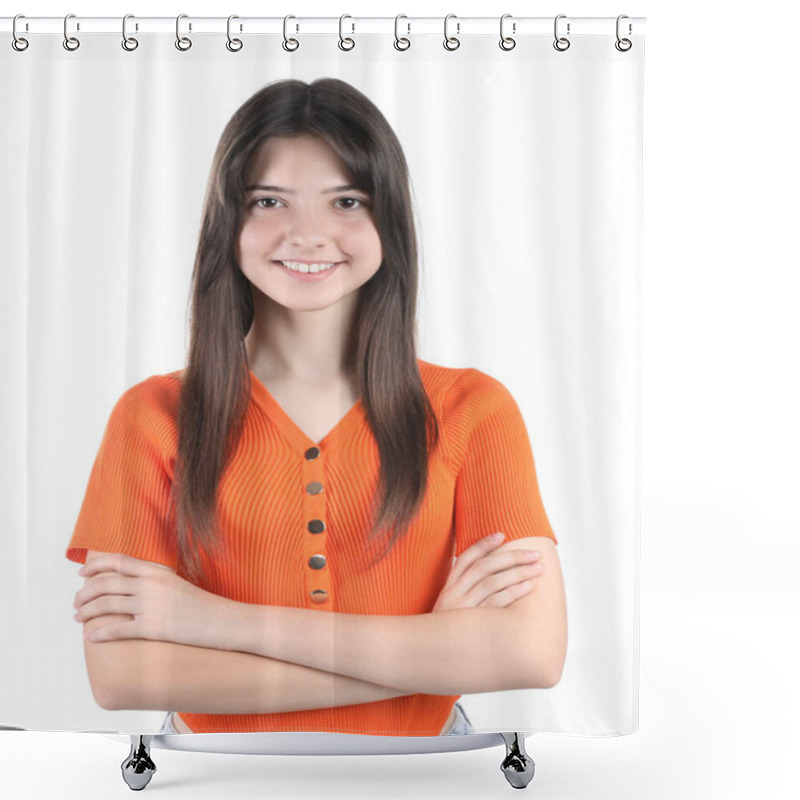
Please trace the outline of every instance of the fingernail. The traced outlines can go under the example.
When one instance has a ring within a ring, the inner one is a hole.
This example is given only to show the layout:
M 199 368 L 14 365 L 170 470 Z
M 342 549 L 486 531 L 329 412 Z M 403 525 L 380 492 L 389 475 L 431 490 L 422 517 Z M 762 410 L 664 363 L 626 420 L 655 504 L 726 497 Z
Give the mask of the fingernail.
M 494 541 L 504 538 L 504 533 L 502 532 L 497 532 L 492 534 L 491 534 L 489 538 Z

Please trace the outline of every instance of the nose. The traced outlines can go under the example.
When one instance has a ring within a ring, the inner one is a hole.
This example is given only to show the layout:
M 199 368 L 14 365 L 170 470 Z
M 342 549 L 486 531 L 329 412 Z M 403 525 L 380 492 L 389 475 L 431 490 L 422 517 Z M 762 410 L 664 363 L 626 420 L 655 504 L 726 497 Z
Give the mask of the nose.
M 296 210 L 288 222 L 286 237 L 291 244 L 299 248 L 323 247 L 327 238 L 328 238 L 322 216 L 313 210 Z

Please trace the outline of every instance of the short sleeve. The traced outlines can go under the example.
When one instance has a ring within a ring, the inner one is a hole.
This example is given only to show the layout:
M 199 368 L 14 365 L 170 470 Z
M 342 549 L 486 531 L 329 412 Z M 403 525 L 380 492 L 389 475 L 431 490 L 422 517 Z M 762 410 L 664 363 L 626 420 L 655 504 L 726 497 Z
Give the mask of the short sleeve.
M 172 521 L 170 517 L 171 469 L 169 458 L 169 444 L 174 436 L 163 409 L 163 386 L 159 388 L 156 378 L 151 378 L 126 390 L 112 409 L 90 476 L 76 524 L 66 552 L 67 559 L 84 564 L 88 550 L 126 554 L 139 559 L 155 562 L 177 569 L 177 551 Z
M 456 420 L 455 448 L 460 465 L 457 473 L 454 507 L 454 521 L 456 536 L 456 556 L 485 536 L 498 531 L 505 532 L 505 541 L 535 536 L 545 536 L 557 541 L 547 516 L 540 493 L 530 438 L 521 412 L 513 396 L 501 382 L 478 370 L 471 369 L 449 389 L 448 397 Z

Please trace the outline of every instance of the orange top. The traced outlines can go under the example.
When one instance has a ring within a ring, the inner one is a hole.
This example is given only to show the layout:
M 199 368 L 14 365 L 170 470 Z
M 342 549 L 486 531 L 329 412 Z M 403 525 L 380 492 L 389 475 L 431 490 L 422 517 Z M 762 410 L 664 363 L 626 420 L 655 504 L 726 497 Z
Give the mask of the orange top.
M 417 519 L 382 561 L 367 571 L 361 558 L 369 527 L 369 500 L 376 492 L 379 464 L 378 449 L 360 399 L 318 444 L 305 435 L 251 371 L 251 397 L 240 443 L 222 478 L 218 497 L 224 548 L 218 561 L 202 560 L 208 576 L 203 589 L 240 602 L 355 614 L 410 615 L 430 612 L 448 576 L 454 557 L 488 534 L 503 530 L 507 540 L 546 535 L 556 541 L 541 501 L 530 441 L 521 412 L 505 385 L 475 368 L 449 368 L 418 360 L 421 377 L 440 424 L 441 445 L 430 459 L 428 491 Z M 66 557 L 84 564 L 87 550 L 119 552 L 179 569 L 173 528 L 166 519 L 177 444 L 177 406 L 181 384 L 179 372 L 150 377 L 126 390 L 111 411 Z M 177 711 L 194 732 L 318 731 L 377 735 L 438 736 L 458 696 L 415 694 L 362 704 L 273 714 L 194 714 Z

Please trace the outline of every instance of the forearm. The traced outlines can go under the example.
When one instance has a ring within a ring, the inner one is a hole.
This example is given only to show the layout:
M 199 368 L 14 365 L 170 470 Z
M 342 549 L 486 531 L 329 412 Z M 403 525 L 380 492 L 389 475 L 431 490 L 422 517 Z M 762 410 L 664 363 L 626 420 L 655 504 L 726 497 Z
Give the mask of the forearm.
M 454 695 L 547 686 L 550 667 L 544 648 L 539 654 L 526 639 L 536 632 L 531 630 L 522 638 L 518 617 L 509 609 L 484 607 L 461 609 L 415 615 L 384 616 L 318 612 L 314 610 L 240 604 L 236 612 L 239 618 L 227 647 L 241 650 L 415 693 Z
M 86 643 L 86 660 L 95 696 L 105 708 L 174 710 L 191 713 L 238 714 L 286 712 L 372 702 L 405 695 L 409 692 L 248 653 L 205 648 L 167 642 L 132 639 L 97 643 Z

